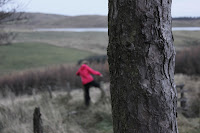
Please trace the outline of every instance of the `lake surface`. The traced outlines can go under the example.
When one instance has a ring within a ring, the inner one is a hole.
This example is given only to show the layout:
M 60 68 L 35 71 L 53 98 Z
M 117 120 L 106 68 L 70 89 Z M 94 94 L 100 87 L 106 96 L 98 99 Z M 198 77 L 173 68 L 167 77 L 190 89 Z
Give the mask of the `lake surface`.
M 200 31 L 200 27 L 173 27 L 172 30 L 175 31 Z
M 59 31 L 74 32 L 108 32 L 108 28 L 42 28 L 40 29 L 36 29 L 33 31 L 56 31 L 61 32 Z M 200 27 L 173 27 L 172 30 L 175 31 L 200 31 Z
M 75 32 L 108 32 L 108 28 L 45 28 L 47 29 L 43 28 L 45 29 L 37 29 L 34 31 L 60 31 Z

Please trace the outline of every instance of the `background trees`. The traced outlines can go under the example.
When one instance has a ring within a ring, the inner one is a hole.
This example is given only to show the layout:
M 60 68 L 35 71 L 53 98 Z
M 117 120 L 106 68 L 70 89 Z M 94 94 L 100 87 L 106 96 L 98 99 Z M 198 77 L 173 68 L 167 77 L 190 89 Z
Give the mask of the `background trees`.
M 0 45 L 10 44 L 11 41 L 15 38 L 16 34 L 12 32 L 10 32 L 6 30 L 4 29 L 6 28 L 4 28 L 6 24 L 12 24 L 17 22 L 23 19 L 22 14 L 23 13 L 17 13 L 16 11 L 18 7 L 16 5 L 13 1 L 14 0 L 0 0 Z

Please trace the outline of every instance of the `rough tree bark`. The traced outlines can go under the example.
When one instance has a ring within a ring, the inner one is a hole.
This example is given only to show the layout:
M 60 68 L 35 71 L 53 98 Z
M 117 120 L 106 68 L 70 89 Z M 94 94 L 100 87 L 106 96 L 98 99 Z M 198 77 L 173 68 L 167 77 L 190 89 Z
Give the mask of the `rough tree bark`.
M 113 119 L 114 133 L 178 133 L 176 118 L 177 96 L 174 81 L 175 52 L 173 44 L 173 39 L 171 23 L 171 0 L 109 0 L 109 12 L 108 21 L 109 31 L 108 60 L 110 68 L 112 112 L 113 114 Z

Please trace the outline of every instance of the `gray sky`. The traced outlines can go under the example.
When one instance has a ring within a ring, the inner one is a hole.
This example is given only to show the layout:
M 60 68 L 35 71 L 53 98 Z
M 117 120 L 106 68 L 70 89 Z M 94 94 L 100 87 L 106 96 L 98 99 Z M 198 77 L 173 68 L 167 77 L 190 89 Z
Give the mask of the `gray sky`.
M 48 13 L 59 14 L 75 16 L 76 15 L 107 15 L 108 9 L 108 0 L 16 0 L 18 4 L 19 4 L 21 8 L 20 10 L 30 12 L 37 12 Z M 173 1 L 172 8 L 172 15 L 173 17 L 190 16 L 200 16 L 200 10 L 199 6 L 200 4 L 200 0 L 171 0 Z

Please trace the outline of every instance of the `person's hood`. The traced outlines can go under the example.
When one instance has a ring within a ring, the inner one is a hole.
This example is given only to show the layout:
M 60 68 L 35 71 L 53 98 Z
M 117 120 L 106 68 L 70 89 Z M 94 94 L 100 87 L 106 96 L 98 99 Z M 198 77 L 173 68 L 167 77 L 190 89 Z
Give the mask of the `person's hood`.
M 82 70 L 86 68 L 88 66 L 86 64 L 82 64 L 80 69 Z

